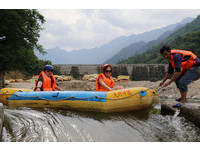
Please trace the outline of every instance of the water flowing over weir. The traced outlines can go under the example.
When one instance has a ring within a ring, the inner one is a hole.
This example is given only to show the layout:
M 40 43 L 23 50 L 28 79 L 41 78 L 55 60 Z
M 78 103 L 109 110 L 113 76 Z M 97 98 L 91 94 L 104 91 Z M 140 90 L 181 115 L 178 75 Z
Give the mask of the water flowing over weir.
M 109 114 L 89 112 L 67 111 L 63 110 L 43 109 L 34 109 L 22 107 L 18 108 L 9 108 L 5 106 L 4 112 L 5 116 L 2 137 L 2 141 L 5 142 L 155 142 L 166 141 L 170 142 L 175 141 L 179 142 L 180 141 L 184 142 L 193 141 L 200 141 L 200 130 L 190 122 L 183 118 L 184 117 L 164 116 L 159 114 L 160 110 L 160 103 L 155 108 L 150 111 L 146 112 L 143 111 L 137 112 L 115 113 Z

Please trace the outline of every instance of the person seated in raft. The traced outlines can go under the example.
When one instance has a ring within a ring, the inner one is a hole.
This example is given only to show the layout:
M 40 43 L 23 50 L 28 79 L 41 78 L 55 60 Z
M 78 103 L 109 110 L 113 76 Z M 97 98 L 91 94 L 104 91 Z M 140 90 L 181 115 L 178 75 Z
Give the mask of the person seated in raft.
M 112 78 L 112 66 L 108 64 L 105 64 L 102 68 L 102 73 L 100 73 L 96 80 L 96 91 L 109 91 L 123 89 L 123 87 L 121 86 L 114 86 L 115 83 L 113 79 Z
M 61 88 L 56 85 L 56 80 L 52 73 L 54 69 L 53 66 L 49 65 L 46 65 L 43 70 L 38 77 L 38 78 L 35 85 L 34 91 L 52 91 L 61 90 Z

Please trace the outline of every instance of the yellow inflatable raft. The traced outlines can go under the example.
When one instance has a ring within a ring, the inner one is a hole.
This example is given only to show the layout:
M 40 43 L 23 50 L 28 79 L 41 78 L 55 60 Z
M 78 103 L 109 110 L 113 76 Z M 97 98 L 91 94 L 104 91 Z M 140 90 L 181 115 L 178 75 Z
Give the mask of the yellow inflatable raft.
M 131 111 L 142 110 L 154 107 L 158 102 L 158 96 L 155 90 L 149 88 L 141 87 L 137 87 L 133 88 L 129 88 L 120 90 L 106 92 L 86 91 L 45 91 L 47 92 L 42 91 L 36 92 L 28 89 L 10 88 L 4 88 L 0 90 L 0 102 L 10 107 L 20 107 L 43 108 L 47 108 L 72 109 L 85 111 L 106 112 L 104 113 L 113 112 L 120 112 Z

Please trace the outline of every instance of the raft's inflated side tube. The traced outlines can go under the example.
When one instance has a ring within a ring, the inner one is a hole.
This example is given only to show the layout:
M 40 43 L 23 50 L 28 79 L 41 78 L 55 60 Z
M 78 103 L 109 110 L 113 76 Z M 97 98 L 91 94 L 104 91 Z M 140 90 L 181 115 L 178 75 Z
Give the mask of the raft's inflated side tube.
M 11 107 L 18 107 L 23 106 L 27 107 L 40 108 L 46 107 L 47 108 L 53 108 L 72 109 L 88 111 L 105 112 L 120 112 L 129 111 L 140 110 L 153 107 L 158 103 L 158 96 L 156 92 L 152 89 L 148 89 L 143 87 L 138 87 L 134 88 L 131 88 L 113 91 L 104 92 L 90 91 L 45 91 L 47 92 L 41 91 L 34 91 L 26 89 L 17 89 L 9 88 L 1 89 L 0 96 L 1 102 Z
M 106 102 L 106 92 L 102 92 L 84 91 L 45 91 L 47 92 L 41 91 L 36 91 L 34 92 L 15 92 L 10 98 L 10 100 L 46 100 L 53 101 L 66 100 L 83 101 L 87 101 L 102 102 Z

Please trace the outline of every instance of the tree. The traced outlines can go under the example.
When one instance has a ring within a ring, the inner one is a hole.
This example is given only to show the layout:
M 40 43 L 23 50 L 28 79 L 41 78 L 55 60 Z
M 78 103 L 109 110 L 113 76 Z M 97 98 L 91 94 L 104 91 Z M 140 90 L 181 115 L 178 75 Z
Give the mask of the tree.
M 36 65 L 38 65 L 33 63 L 37 63 L 38 59 L 35 55 L 33 50 L 35 49 L 44 54 L 45 53 L 43 50 L 42 46 L 38 43 L 38 39 L 40 36 L 39 32 L 43 29 L 41 26 L 45 21 L 44 17 L 36 10 L 20 9 L 15 9 L 17 10 L 11 9 L 12 10 L 6 9 L 0 9 L 0 37 L 2 36 L 6 36 L 6 41 L 4 44 L 0 44 L 0 72 L 4 72 L 8 71 L 12 69 L 18 69 L 22 70 L 26 68 L 32 64 L 32 66 Z

